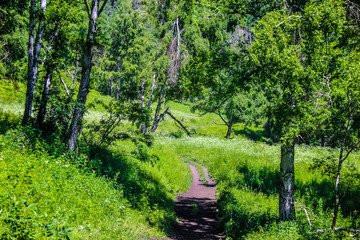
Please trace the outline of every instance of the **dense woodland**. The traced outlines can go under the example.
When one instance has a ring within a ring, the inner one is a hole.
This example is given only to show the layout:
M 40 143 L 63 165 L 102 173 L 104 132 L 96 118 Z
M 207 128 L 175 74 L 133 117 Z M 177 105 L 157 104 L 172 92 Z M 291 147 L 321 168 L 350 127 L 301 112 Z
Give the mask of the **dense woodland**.
M 186 163 L 206 166 L 217 183 L 217 194 L 220 220 L 228 239 L 312 239 L 357 238 L 360 233 L 360 25 L 360 3 L 355 0 L 223 0 L 219 1 L 205 0 L 11 0 L 0 3 L 0 239 L 141 239 L 168 237 L 175 219 L 173 207 L 176 194 L 186 191 L 191 183 L 191 175 Z

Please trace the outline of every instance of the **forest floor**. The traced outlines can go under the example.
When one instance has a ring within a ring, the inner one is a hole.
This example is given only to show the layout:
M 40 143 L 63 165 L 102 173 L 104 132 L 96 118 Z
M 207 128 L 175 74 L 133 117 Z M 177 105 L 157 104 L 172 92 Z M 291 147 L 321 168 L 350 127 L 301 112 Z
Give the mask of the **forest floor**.
M 203 239 L 209 240 L 224 239 L 225 236 L 217 219 L 217 205 L 215 193 L 216 189 L 215 182 L 209 177 L 208 170 L 204 167 L 206 182 L 200 181 L 200 175 L 195 166 L 191 165 L 190 166 L 193 177 L 192 185 L 188 191 L 178 196 L 175 207 L 176 215 L 178 219 L 178 224 L 174 227 L 174 231 L 172 235 L 172 239 L 183 240 L 199 240 Z

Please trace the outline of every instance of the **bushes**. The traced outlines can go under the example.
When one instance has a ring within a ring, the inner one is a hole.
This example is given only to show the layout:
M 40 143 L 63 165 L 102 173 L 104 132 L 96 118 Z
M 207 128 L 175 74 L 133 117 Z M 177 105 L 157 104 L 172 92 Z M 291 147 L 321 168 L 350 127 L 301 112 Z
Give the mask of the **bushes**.
M 12 129 L 19 125 L 21 121 L 21 118 L 17 115 L 10 113 L 0 111 L 0 134 L 4 134 L 5 133 L 10 129 Z

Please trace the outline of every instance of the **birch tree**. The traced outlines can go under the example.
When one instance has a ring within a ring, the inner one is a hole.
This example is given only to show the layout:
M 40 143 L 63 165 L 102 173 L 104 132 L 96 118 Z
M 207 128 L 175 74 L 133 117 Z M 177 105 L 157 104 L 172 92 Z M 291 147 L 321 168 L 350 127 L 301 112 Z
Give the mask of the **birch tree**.
M 280 178 L 281 182 L 279 193 L 279 216 L 281 221 L 295 220 L 295 201 L 294 196 L 295 188 L 294 181 L 295 175 L 294 166 L 295 154 L 294 147 L 296 142 L 301 138 L 300 133 L 302 128 L 309 132 L 318 131 L 319 122 L 327 114 L 332 101 L 329 92 L 327 80 L 337 71 L 338 66 L 333 64 L 339 53 L 339 39 L 344 18 L 344 10 L 340 1 L 326 0 L 320 3 L 311 2 L 298 11 L 290 11 L 282 10 L 269 13 L 260 20 L 254 29 L 255 39 L 250 51 L 255 65 L 262 67 L 257 76 L 273 87 L 271 102 L 273 102 L 271 113 L 274 123 L 280 134 L 281 148 Z
M 82 120 L 84 115 L 85 105 L 89 91 L 90 84 L 91 78 L 90 76 L 93 63 L 92 56 L 93 58 L 94 49 L 96 41 L 97 25 L 97 21 L 108 1 L 109 0 L 104 0 L 100 8 L 100 0 L 92 0 L 89 7 L 87 0 L 84 0 L 85 5 L 88 13 L 89 20 L 88 31 L 85 45 L 83 51 L 81 76 L 80 85 L 78 93 L 75 107 L 70 126 L 68 131 L 68 135 L 67 139 L 69 144 L 69 148 L 72 152 L 75 149 L 77 138 L 82 126 Z
M 28 65 L 27 88 L 24 113 L 23 118 L 23 124 L 27 124 L 31 117 L 35 87 L 38 75 L 38 65 L 41 47 L 42 35 L 43 35 L 45 20 L 46 0 L 40 0 L 40 7 L 41 11 L 39 13 L 38 26 L 36 34 L 36 38 L 35 39 L 36 11 L 36 0 L 31 0 L 30 8 L 29 29 L 28 55 Z

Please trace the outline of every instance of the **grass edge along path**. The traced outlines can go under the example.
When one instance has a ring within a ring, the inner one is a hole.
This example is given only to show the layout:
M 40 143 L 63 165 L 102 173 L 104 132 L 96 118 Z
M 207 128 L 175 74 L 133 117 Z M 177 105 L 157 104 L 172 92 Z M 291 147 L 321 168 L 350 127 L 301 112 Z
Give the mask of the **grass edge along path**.
M 192 185 L 187 192 L 178 196 L 175 207 L 176 214 L 179 221 L 177 225 L 174 227 L 173 238 L 179 240 L 183 239 L 192 240 L 202 240 L 200 239 L 212 240 L 223 239 L 225 237 L 220 227 L 219 221 L 217 219 L 217 203 L 215 194 L 216 190 L 215 182 L 209 177 L 207 169 L 203 166 L 206 182 L 200 179 L 200 173 L 194 165 L 189 164 L 193 177 Z

